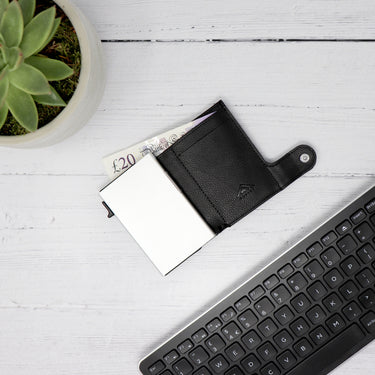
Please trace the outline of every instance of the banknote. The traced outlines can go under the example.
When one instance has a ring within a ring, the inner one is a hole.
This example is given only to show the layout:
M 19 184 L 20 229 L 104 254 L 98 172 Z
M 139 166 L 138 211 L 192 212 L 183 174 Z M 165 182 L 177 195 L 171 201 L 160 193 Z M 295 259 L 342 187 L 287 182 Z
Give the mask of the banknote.
M 103 158 L 103 163 L 107 174 L 112 180 L 127 170 L 134 165 L 146 155 L 150 153 L 156 156 L 159 155 L 167 149 L 185 134 L 211 116 L 216 112 L 214 112 L 171 130 L 165 132 L 159 135 L 114 153 Z

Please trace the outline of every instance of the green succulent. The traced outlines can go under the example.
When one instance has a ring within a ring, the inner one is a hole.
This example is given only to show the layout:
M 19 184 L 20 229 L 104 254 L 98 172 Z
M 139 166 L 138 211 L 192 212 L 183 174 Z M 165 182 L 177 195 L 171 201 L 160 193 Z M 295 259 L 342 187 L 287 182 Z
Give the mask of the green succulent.
M 58 81 L 68 78 L 74 73 L 72 69 L 62 61 L 47 58 L 40 53 L 53 38 L 61 22 L 61 18 L 56 18 L 56 7 L 51 7 L 43 11 L 34 17 L 36 5 L 36 0 L 13 0 L 10 4 L 8 0 L 0 0 L 0 128 L 4 125 L 9 111 L 18 123 L 29 132 L 37 131 L 38 125 L 38 115 L 36 103 L 52 106 L 66 106 L 65 102 L 48 81 Z

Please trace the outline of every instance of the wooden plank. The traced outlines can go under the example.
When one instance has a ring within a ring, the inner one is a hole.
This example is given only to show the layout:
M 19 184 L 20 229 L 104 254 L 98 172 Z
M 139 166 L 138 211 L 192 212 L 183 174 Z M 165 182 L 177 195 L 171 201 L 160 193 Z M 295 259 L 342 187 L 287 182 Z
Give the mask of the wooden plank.
M 275 159 L 300 142 L 308 142 L 319 151 L 319 163 L 312 173 L 316 175 L 374 175 L 374 157 L 372 140 L 375 136 L 375 77 L 372 73 L 375 69 L 375 51 L 365 43 L 337 43 L 328 45 L 323 43 L 265 44 L 250 43 L 194 44 L 110 44 L 105 46 L 108 64 L 108 83 L 102 104 L 90 124 L 72 138 L 53 147 L 39 150 L 18 150 L 0 149 L 2 164 L 0 174 L 7 175 L 17 174 L 94 175 L 104 177 L 96 181 L 95 190 L 107 182 L 101 163 L 101 157 L 188 121 L 222 97 L 266 158 Z
M 115 0 L 110 3 L 88 0 L 76 0 L 76 2 L 94 24 L 102 39 L 149 40 L 201 40 L 218 39 L 222 40 L 257 39 L 375 39 L 375 3 L 371 0 L 358 0 L 354 2 L 350 0 L 287 0 L 283 1 L 273 0 L 236 0 L 232 1 L 202 0 L 179 1 L 173 0 L 144 0 L 140 1 L 128 0 Z

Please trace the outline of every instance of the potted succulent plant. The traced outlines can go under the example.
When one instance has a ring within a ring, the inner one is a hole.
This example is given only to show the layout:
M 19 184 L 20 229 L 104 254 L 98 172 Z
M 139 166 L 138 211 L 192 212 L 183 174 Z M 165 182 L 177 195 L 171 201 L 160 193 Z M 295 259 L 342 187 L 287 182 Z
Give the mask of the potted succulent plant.
M 72 134 L 85 124 L 94 112 L 101 98 L 104 87 L 104 79 L 101 46 L 93 29 L 81 12 L 68 0 L 0 0 L 0 145 L 19 147 L 35 147 L 53 144 Z

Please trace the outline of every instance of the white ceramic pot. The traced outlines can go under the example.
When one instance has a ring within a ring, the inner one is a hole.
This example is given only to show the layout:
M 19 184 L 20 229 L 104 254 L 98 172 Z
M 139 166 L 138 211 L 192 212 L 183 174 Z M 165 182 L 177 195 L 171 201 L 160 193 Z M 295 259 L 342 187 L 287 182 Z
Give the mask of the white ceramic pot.
M 48 146 L 59 142 L 75 133 L 87 123 L 97 108 L 101 100 L 103 94 L 105 83 L 105 79 L 103 57 L 101 43 L 93 27 L 84 15 L 80 9 L 69 0 L 55 0 L 56 4 L 62 9 L 69 18 L 75 29 L 78 37 L 81 51 L 81 69 L 78 86 L 76 90 L 68 104 L 60 114 L 53 120 L 50 123 L 33 133 L 17 136 L 0 136 L 0 146 L 20 148 L 34 148 Z

